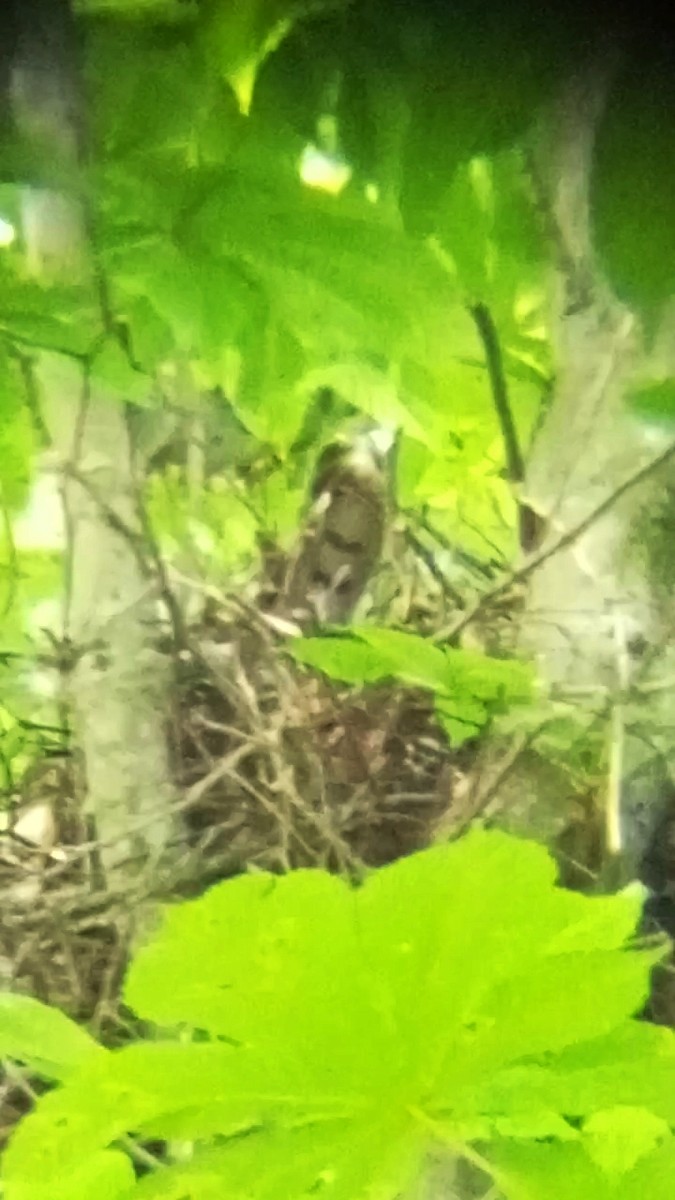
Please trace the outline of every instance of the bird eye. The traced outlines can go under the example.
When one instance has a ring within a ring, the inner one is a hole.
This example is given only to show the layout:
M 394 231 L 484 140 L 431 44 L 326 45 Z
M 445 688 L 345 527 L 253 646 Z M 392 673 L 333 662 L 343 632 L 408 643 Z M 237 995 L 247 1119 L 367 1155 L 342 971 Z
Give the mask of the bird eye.
M 316 588 L 327 590 L 330 586 L 330 577 L 324 572 L 320 570 L 316 570 L 312 575 L 311 580 L 311 585 Z

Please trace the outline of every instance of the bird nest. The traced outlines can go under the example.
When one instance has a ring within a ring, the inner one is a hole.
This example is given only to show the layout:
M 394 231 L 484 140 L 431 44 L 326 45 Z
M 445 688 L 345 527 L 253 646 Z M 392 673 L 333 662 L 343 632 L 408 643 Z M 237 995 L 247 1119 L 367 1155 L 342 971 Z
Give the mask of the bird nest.
M 183 653 L 175 702 L 173 741 L 176 775 L 184 801 L 190 851 L 203 876 L 221 878 L 252 866 L 279 872 L 307 865 L 352 872 L 394 860 L 427 844 L 434 824 L 448 804 L 452 759 L 446 737 L 436 720 L 432 700 L 426 693 L 391 685 L 352 689 L 332 683 L 295 663 L 263 615 L 250 608 L 235 620 L 222 614 L 193 653 Z
M 15 833 L 0 837 L 0 889 L 4 914 L 0 930 L 0 986 L 59 1006 L 111 1044 L 128 1039 L 131 1019 L 120 1003 L 121 982 L 134 935 L 138 937 L 138 913 L 152 901 L 194 896 L 213 883 L 251 868 L 280 872 L 313 865 L 358 876 L 364 868 L 390 862 L 430 843 L 436 823 L 448 808 L 456 762 L 427 693 L 390 684 L 354 689 L 335 684 L 296 663 L 288 652 L 288 642 L 260 605 L 222 596 L 190 630 L 186 647 L 166 646 L 176 667 L 167 720 L 179 834 L 171 855 L 172 866 L 161 887 L 138 871 L 124 894 L 113 894 L 102 876 L 94 828 L 81 815 L 82 786 L 76 756 L 46 757 L 34 763 L 23 784 L 19 810 L 49 808 L 56 830 L 47 848 Z

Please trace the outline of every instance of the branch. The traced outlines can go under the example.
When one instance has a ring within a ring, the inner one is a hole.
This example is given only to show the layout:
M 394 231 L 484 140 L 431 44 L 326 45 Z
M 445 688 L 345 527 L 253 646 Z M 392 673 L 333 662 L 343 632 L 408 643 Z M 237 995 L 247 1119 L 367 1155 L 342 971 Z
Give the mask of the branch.
M 512 484 L 521 484 L 525 476 L 525 466 L 509 401 L 500 344 L 496 328 L 491 314 L 486 304 L 479 302 L 469 306 L 469 311 L 475 322 L 484 348 L 487 368 L 492 390 L 494 404 L 503 438 L 508 478 Z
M 435 642 L 453 640 L 497 598 L 505 594 L 516 584 L 525 580 L 544 563 L 563 550 L 573 544 L 614 507 L 621 498 L 646 481 L 664 465 L 675 458 L 675 439 L 665 449 L 628 477 L 607 497 L 579 522 L 560 536 L 554 544 L 530 555 L 519 568 L 511 572 L 481 596 L 475 604 L 452 625 L 438 631 L 431 640 Z
M 469 307 L 483 345 L 494 405 L 504 444 L 507 478 L 517 491 L 525 481 L 525 465 L 510 404 L 498 334 L 489 308 L 481 301 Z M 517 497 L 520 548 L 527 553 L 535 549 L 541 533 L 543 520 L 532 508 Z

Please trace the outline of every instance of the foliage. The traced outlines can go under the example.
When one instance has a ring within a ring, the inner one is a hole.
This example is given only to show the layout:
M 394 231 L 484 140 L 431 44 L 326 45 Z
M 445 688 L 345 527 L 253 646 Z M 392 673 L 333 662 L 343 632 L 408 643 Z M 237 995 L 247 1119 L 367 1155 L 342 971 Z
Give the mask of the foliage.
M 324 671 L 329 676 L 354 684 L 362 684 L 389 678 L 397 678 L 407 685 L 429 689 L 433 693 L 439 718 L 455 746 L 476 735 L 492 716 L 510 706 L 532 699 L 533 683 L 531 671 L 526 665 L 513 661 L 502 661 L 469 651 L 436 646 L 418 635 L 387 629 L 359 627 L 350 629 L 349 635 L 304 638 L 292 643 L 291 651 L 296 660 Z
M 659 425 L 663 426 L 664 432 L 672 431 L 672 426 L 675 415 L 675 380 L 668 378 L 655 381 L 643 382 L 641 386 L 635 387 L 628 399 L 632 408 L 647 420 L 655 422 Z
M 27 279 L 21 242 L 0 251 L 0 457 L 2 468 L 4 649 L 29 650 L 24 608 L 54 590 L 54 565 L 13 546 L 10 519 L 26 500 L 35 438 L 25 359 L 46 352 L 75 359 L 93 388 L 152 413 L 178 368 L 226 401 L 248 444 L 240 456 L 230 435 L 212 487 L 195 498 L 184 475 L 168 472 L 152 481 L 147 502 L 163 546 L 190 548 L 203 576 L 235 573 L 252 558 L 260 528 L 287 538 L 296 525 L 311 456 L 343 417 L 314 410 L 317 388 L 338 391 L 343 405 L 398 431 L 397 492 L 402 509 L 429 509 L 440 534 L 484 559 L 508 560 L 516 548 L 516 508 L 473 305 L 487 304 L 498 332 L 506 391 L 520 439 L 526 446 L 553 368 L 543 305 L 547 248 L 528 191 L 522 149 L 532 122 L 592 29 L 521 6 L 423 3 L 396 14 L 383 2 L 76 0 L 91 142 L 83 189 L 91 206 L 92 248 L 110 310 L 89 287 L 41 286 Z M 161 936 L 138 955 L 127 980 L 127 1000 L 144 1018 L 190 1031 L 191 1042 L 168 1035 L 109 1054 L 61 1016 L 23 997 L 2 998 L 0 1050 L 57 1086 L 21 1125 L 2 1164 L 6 1199 L 248 1197 L 395 1195 L 410 1180 L 432 1140 L 472 1153 L 514 1200 L 663 1196 L 675 1164 L 673 1035 L 635 1022 L 655 955 L 623 948 L 637 921 L 639 896 L 589 900 L 557 890 L 544 852 L 496 835 L 474 834 L 460 844 L 428 851 L 371 876 L 359 890 L 317 872 L 243 877 L 167 914 Z M 596 238 L 610 279 L 649 325 L 670 289 L 672 175 L 662 97 L 640 71 L 622 77 L 601 135 L 593 199 Z M 345 637 L 303 639 L 291 648 L 296 660 L 356 684 L 392 676 L 433 693 L 440 720 L 456 745 L 501 712 L 532 699 L 529 669 L 388 630 L 358 628 Z M 122 1138 L 194 1141 L 193 1159 L 136 1178 Z M 308 144 L 349 165 L 350 182 L 335 194 L 302 185 L 302 155 Z M 651 418 L 673 415 L 672 383 L 658 378 L 636 390 L 635 407 Z M 3 145 L 1 211 L 17 222 L 26 180 Z M 16 720 L 2 709 L 7 762 L 18 756 Z
M 247 429 L 280 459 L 292 489 L 292 454 L 317 386 L 337 386 L 349 404 L 401 430 L 401 503 L 435 506 L 439 530 L 475 551 L 509 555 L 513 545 L 514 501 L 500 474 L 503 455 L 479 338 L 465 307 L 478 297 L 491 303 L 502 340 L 511 404 L 523 438 L 527 439 L 550 363 L 540 327 L 544 253 L 524 184 L 521 158 L 490 122 L 503 126 L 504 108 L 481 106 L 483 132 L 464 139 L 475 123 L 466 109 L 442 192 L 437 196 L 430 244 L 418 232 L 410 183 L 420 164 L 410 155 L 432 156 L 438 141 L 413 129 L 425 106 L 418 72 L 441 74 L 429 11 L 387 26 L 391 64 L 381 64 L 365 92 L 359 87 L 364 56 L 380 64 L 383 13 L 342 3 L 166 4 L 79 3 L 92 146 L 90 179 L 96 254 L 122 341 L 104 337 L 97 298 L 81 290 L 37 287 L 24 278 L 20 253 L 5 254 L 0 319 L 9 341 L 85 357 L 92 381 L 135 404 L 148 404 L 168 363 L 186 359 L 200 383 L 225 391 Z M 301 186 L 299 167 L 302 150 L 326 118 L 335 120 L 354 170 L 353 183 L 338 196 Z M 406 138 L 386 132 L 398 94 Z M 7 211 L 20 210 L 19 188 L 8 184 L 2 194 Z M 394 215 L 384 185 L 386 172 L 400 179 Z M 446 36 L 471 39 L 474 29 L 450 22 Z M 453 87 L 474 86 L 458 63 Z M 370 184 L 380 189 L 380 200 L 368 199 Z M 337 100 L 325 91 L 335 76 Z M 516 105 L 524 119 L 526 91 Z M 518 17 L 512 41 L 522 35 Z
M 314 869 L 279 878 L 256 873 L 218 885 L 201 899 L 166 910 L 160 934 L 137 953 L 126 980 L 126 1002 L 159 1029 L 154 1040 L 104 1052 L 59 1015 L 21 997 L 4 997 L 0 1022 L 2 1050 L 59 1084 L 20 1125 L 3 1160 L 6 1200 L 58 1200 L 83 1196 L 180 1198 L 311 1195 L 318 1186 L 345 1200 L 367 1195 L 394 1196 L 415 1174 L 429 1145 L 439 1140 L 458 1153 L 471 1146 L 509 1196 L 538 1200 L 542 1194 L 632 1197 L 675 1157 L 674 1035 L 632 1020 L 647 993 L 649 969 L 663 951 L 627 948 L 642 905 L 639 893 L 587 898 L 555 887 L 555 866 L 542 848 L 501 835 L 475 831 L 460 842 L 428 850 L 373 873 L 358 887 Z M 116 1144 L 130 1132 L 138 1139 L 189 1139 L 193 1157 L 147 1174 L 135 1184 Z
M 0 504 L 7 517 L 26 501 L 30 476 L 30 464 L 33 448 L 33 434 L 28 413 L 24 405 L 17 364 L 11 360 L 4 347 L 0 343 L 0 461 L 2 465 L 2 473 L 0 477 Z M 2 534 L 3 542 L 7 535 L 7 522 L 4 521 Z M 10 556 L 2 554 L 0 562 L 9 560 Z
M 3 992 L 0 996 L 0 1051 L 3 1057 L 22 1061 L 29 1046 L 31 1070 L 44 1079 L 63 1081 L 88 1058 L 104 1054 L 103 1049 L 78 1025 L 71 1021 L 57 1009 L 48 1007 L 29 996 L 18 997 Z
M 607 115 L 600 133 L 594 195 L 595 236 L 612 281 L 622 297 L 637 308 L 646 325 L 653 328 L 663 305 L 672 295 L 672 274 L 667 268 L 675 252 L 673 212 L 673 162 L 669 153 L 667 132 L 675 112 L 675 99 L 669 67 L 658 39 L 654 39 L 649 62 L 629 62 L 620 73 L 610 96 Z

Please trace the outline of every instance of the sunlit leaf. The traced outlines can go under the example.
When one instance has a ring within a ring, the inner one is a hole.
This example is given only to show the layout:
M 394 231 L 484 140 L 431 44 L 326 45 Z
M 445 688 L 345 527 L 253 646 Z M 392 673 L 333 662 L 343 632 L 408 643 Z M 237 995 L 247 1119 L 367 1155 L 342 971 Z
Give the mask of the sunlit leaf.
M 668 1122 L 655 1116 L 646 1109 L 623 1106 L 617 1106 L 593 1114 L 584 1125 L 584 1138 L 587 1151 L 592 1159 L 609 1175 L 623 1175 L 661 1142 L 671 1137 Z
M 646 993 L 652 955 L 620 948 L 603 898 L 601 920 L 587 919 L 596 901 L 555 888 L 555 864 L 540 847 L 499 834 L 475 831 L 460 842 L 428 850 L 373 873 L 359 888 L 321 871 L 301 870 L 280 878 L 265 874 L 242 876 L 216 887 L 196 901 L 167 909 L 158 936 L 139 951 L 126 980 L 125 999 L 145 1020 L 210 1032 L 209 1041 L 155 1041 L 86 1060 L 61 1088 L 45 1097 L 16 1133 L 4 1159 L 7 1184 L 41 1188 L 49 1177 L 60 1200 L 56 1181 L 76 1172 L 130 1128 L 153 1138 L 185 1138 L 197 1142 L 192 1162 L 170 1169 L 165 1183 L 194 1187 L 194 1195 L 213 1196 L 216 1180 L 255 1197 L 310 1193 L 322 1179 L 343 1200 L 369 1191 L 393 1200 L 434 1138 L 488 1137 L 488 1153 L 494 1142 L 497 1177 L 520 1187 L 519 1148 L 544 1135 L 562 1147 L 576 1135 L 566 1116 L 584 1113 L 584 1088 L 563 1107 L 560 1090 L 577 1054 L 608 1065 L 613 1031 L 630 1030 L 634 1060 L 642 1046 L 642 1073 L 665 1064 L 663 1032 L 627 1020 Z M 579 1180 L 597 1178 L 590 1156 L 571 1157 Z M 623 925 L 628 899 L 620 896 L 616 915 Z M 158 1195 L 153 1176 L 138 1194 Z M 199 970 L 186 969 L 186 945 Z M 650 1158 L 645 1138 L 637 1149 Z
M 31 1070 L 49 1079 L 64 1079 L 77 1067 L 92 1057 L 105 1057 L 105 1051 L 77 1024 L 55 1008 L 47 1006 L 29 996 L 0 992 L 0 1055 L 23 1063 Z
M 94 385 L 102 386 L 108 394 L 113 394 L 125 401 L 142 404 L 148 402 L 148 394 L 152 389 L 151 381 L 141 372 L 132 366 L 127 355 L 117 341 L 108 340 L 94 358 L 90 370 L 90 377 Z
M 204 0 L 204 30 L 209 59 L 233 88 L 242 112 L 249 113 L 257 74 L 262 64 L 290 33 L 297 21 L 328 9 L 342 7 L 347 0 L 250 0 L 245 5 L 233 1 L 222 3 L 217 0 Z

